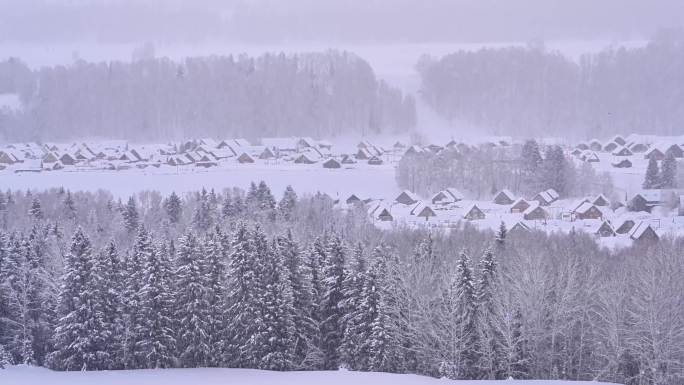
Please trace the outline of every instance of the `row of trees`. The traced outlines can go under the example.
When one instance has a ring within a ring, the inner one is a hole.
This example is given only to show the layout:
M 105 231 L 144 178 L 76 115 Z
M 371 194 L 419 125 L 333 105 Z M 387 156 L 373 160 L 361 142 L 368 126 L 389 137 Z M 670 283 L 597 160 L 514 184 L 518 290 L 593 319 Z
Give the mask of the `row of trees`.
M 608 174 L 597 174 L 589 163 L 576 164 L 566 157 L 562 148 L 558 146 L 548 146 L 543 150 L 535 140 L 528 140 L 522 146 L 496 147 L 485 145 L 473 147 L 448 148 L 438 153 L 428 151 L 414 154 L 408 154 L 401 159 L 396 170 L 396 179 L 399 186 L 426 196 L 448 187 L 455 187 L 480 199 L 504 188 L 510 189 L 530 197 L 541 191 L 552 188 L 563 196 L 583 196 L 601 193 L 608 195 L 612 194 L 612 181 Z
M 668 154 L 666 158 L 662 162 L 662 170 L 655 158 L 650 159 L 647 167 L 645 177 L 642 186 L 645 189 L 673 189 L 678 187 L 678 182 L 679 176 L 677 170 L 677 161 L 672 154 Z
M 680 32 L 662 32 L 644 47 L 634 48 L 608 48 L 598 53 L 583 55 L 578 62 L 540 46 L 483 49 L 476 52 L 457 52 L 438 59 L 425 58 L 417 65 L 422 77 L 422 90 L 426 101 L 439 113 L 451 120 L 462 120 L 489 129 L 496 134 L 566 137 L 570 134 L 579 139 L 610 136 L 616 133 L 630 134 L 634 132 L 677 136 L 684 121 L 684 115 L 678 107 L 682 102 L 681 81 L 684 77 L 682 66 L 684 62 L 684 38 Z
M 0 111 L 0 137 L 10 141 L 39 140 L 60 140 L 92 136 L 138 140 L 164 140 L 203 136 L 219 138 L 239 137 L 254 138 L 292 135 L 326 137 L 351 133 L 360 134 L 405 132 L 416 124 L 414 100 L 376 78 L 372 69 L 366 61 L 350 53 L 329 51 L 298 55 L 268 54 L 255 58 L 244 55 L 237 57 L 195 57 L 176 62 L 163 58 L 144 57 L 130 62 L 91 63 L 80 61 L 68 66 L 44 67 L 38 70 L 31 70 L 16 58 L 0 63 L 0 93 L 18 94 L 24 107 L 17 111 Z
M 684 384 L 683 240 L 668 240 L 617 250 L 600 249 L 592 238 L 584 234 L 509 233 L 503 224 L 497 233 L 477 231 L 465 224 L 446 233 L 400 228 L 385 232 L 370 226 L 361 207 L 339 212 L 325 195 L 299 197 L 290 189 L 277 201 L 265 183 L 253 184 L 245 194 L 239 189 L 218 193 L 203 191 L 180 197 L 175 194 L 162 198 L 148 192 L 119 205 L 109 194 L 60 191 L 2 193 L 0 212 L 5 220 L 0 235 L 0 349 L 10 353 L 9 361 L 45 365 L 61 370 L 222 366 L 282 370 L 349 369 L 421 374 L 463 379 L 514 378 L 598 380 L 630 384 Z

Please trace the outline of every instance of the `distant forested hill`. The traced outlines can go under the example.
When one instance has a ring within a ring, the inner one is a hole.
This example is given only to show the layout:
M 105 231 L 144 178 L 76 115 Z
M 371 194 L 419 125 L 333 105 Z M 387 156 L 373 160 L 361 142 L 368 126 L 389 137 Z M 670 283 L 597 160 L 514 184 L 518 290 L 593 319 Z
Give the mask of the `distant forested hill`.
M 48 67 L 33 71 L 16 58 L 0 63 L 0 94 L 19 94 L 23 106 L 21 110 L 0 110 L 0 139 L 13 140 L 55 140 L 98 136 L 139 140 L 165 139 L 204 136 L 218 137 L 252 137 L 295 135 L 325 137 L 349 133 L 360 134 L 407 131 L 416 124 L 414 100 L 377 79 L 368 63 L 355 55 L 345 52 L 329 51 L 296 55 L 268 54 L 258 57 L 195 57 L 176 62 L 163 58 L 150 58 L 124 62 L 92 63 L 77 61 L 73 65 Z
M 422 77 L 422 92 L 426 101 L 442 115 L 450 119 L 459 119 L 491 129 L 496 133 L 524 136 L 574 136 L 582 138 L 605 137 L 619 133 L 644 133 L 668 135 L 681 134 L 684 126 L 684 36 L 675 32 L 663 33 L 642 48 L 626 49 L 608 49 L 596 54 L 585 55 L 577 62 L 539 46 L 485 49 L 475 52 L 456 52 L 438 60 L 424 59 L 417 65 Z

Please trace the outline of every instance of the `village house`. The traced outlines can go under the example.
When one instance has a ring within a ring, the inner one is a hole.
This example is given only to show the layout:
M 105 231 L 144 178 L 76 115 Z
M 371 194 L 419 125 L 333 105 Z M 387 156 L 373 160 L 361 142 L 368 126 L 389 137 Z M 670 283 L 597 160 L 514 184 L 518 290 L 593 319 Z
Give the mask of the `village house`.
M 641 222 L 636 224 L 629 233 L 631 239 L 636 242 L 653 242 L 659 240 L 659 236 L 655 231 L 647 222 Z
M 626 141 L 623 137 L 619 135 L 615 135 L 611 141 L 621 146 L 625 146 L 626 145 Z
M 588 144 L 584 142 L 579 142 L 581 143 L 577 144 L 576 149 L 578 149 L 582 151 L 589 150 L 589 146 Z
M 601 143 L 598 139 L 593 139 L 589 142 L 589 146 L 590 150 L 595 151 L 602 151 L 603 147 Z
M 465 209 L 464 212 L 463 218 L 470 221 L 479 220 L 485 219 L 486 215 L 485 214 L 476 204 L 472 204 Z
M 383 161 L 377 156 L 373 156 L 366 162 L 370 165 L 382 165 L 383 163 Z
M 515 225 L 514 224 L 508 232 L 508 234 L 517 234 L 526 233 L 531 231 L 530 227 L 522 221 L 518 221 Z
M 381 221 L 385 222 L 392 221 L 394 219 L 389 210 L 385 205 L 380 202 L 373 205 L 369 208 L 369 213 L 372 219 Z
M 541 206 L 548 206 L 550 205 L 559 199 L 559 194 L 553 189 L 548 189 L 541 192 L 534 196 L 532 200 L 538 201 Z
M 650 160 L 653 159 L 657 161 L 661 161 L 665 159 L 665 155 L 663 151 L 662 151 L 656 147 L 653 147 L 646 152 L 644 156 L 645 158 Z
M 630 232 L 631 231 L 635 224 L 635 220 L 630 217 L 624 217 L 615 222 L 615 232 L 618 234 L 626 234 Z
M 642 153 L 646 152 L 649 148 L 649 146 L 648 145 L 643 143 L 636 142 L 626 146 L 634 153 Z
M 598 155 L 593 151 L 584 151 L 580 157 L 581 160 L 585 162 L 594 163 L 600 162 L 600 159 Z
M 531 205 L 530 203 L 523 198 L 518 198 L 512 205 L 510 209 L 511 214 L 512 213 L 522 213 L 526 211 Z
M 412 192 L 408 190 L 404 190 L 395 198 L 395 202 L 406 205 L 411 205 L 419 201 L 419 198 Z
M 616 143 L 612 141 L 611 141 L 604 146 L 603 149 L 605 152 L 612 152 L 619 148 L 621 146 Z
M 337 169 L 341 168 L 341 166 L 340 162 L 333 158 L 330 158 L 324 162 L 322 166 L 325 168 L 330 169 Z
M 410 211 L 410 215 L 415 215 L 413 216 L 421 217 L 426 219 L 426 221 L 431 217 L 435 217 L 436 213 L 432 210 L 432 208 L 424 203 L 424 202 L 421 201 L 416 203 L 415 204 Z
M 362 202 L 362 201 L 357 195 L 353 194 L 351 194 L 345 201 L 346 204 L 350 205 Z
M 237 159 L 237 160 L 240 164 L 253 163 L 255 162 L 253 158 L 248 154 L 245 152 L 243 152 Z
M 549 216 L 548 212 L 537 202 L 533 202 L 523 213 L 523 218 L 526 220 L 548 220 Z
M 597 206 L 608 206 L 610 205 L 610 201 L 602 194 L 598 194 L 593 200 L 592 203 Z
M 601 221 L 596 224 L 590 229 L 590 233 L 596 236 L 601 237 L 614 237 L 616 234 L 611 225 L 606 221 Z
M 580 220 L 599 219 L 603 219 L 603 213 L 598 207 L 593 204 L 589 202 L 582 202 L 578 207 L 573 210 L 573 215 L 574 213 L 576 219 Z
M 507 189 L 504 189 L 495 194 L 493 201 L 494 203 L 500 205 L 508 205 L 514 203 L 515 199 L 515 197 L 513 193 Z
M 632 156 L 633 154 L 628 148 L 624 147 L 622 147 L 615 149 L 612 153 L 613 156 L 621 157 L 628 156 Z
M 346 154 L 342 156 L 341 164 L 356 164 L 357 162 L 349 155 Z
M 431 202 L 434 204 L 446 205 L 447 204 L 454 203 L 460 201 L 464 199 L 463 195 L 457 190 L 454 188 L 446 188 L 448 189 L 442 190 L 437 193 L 431 198 Z

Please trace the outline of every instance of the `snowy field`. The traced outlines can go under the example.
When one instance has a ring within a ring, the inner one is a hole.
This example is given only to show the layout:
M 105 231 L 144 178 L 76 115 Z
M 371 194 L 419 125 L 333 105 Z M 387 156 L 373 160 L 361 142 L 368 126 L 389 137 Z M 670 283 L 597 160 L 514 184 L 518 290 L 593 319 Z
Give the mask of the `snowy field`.
M 195 167 L 176 171 L 171 167 L 155 170 L 141 170 L 135 169 L 120 171 L 69 171 L 65 170 L 36 173 L 19 173 L 3 172 L 0 176 L 0 190 L 65 188 L 74 191 L 95 191 L 101 189 L 110 191 L 115 197 L 125 198 L 140 191 L 149 190 L 157 190 L 166 195 L 172 192 L 181 193 L 198 190 L 203 187 L 220 191 L 224 188 L 241 187 L 246 189 L 252 181 L 257 182 L 264 180 L 278 198 L 289 184 L 299 194 L 322 192 L 334 197 L 347 195 L 354 193 L 364 197 L 383 197 L 392 196 L 397 191 L 393 166 L 388 165 L 331 170 L 322 168 L 320 164 L 310 165 L 291 165 L 273 166 L 254 164 L 252 165 L 240 165 L 230 168 L 199 169 Z
M 414 375 L 377 373 L 368 373 L 344 371 L 332 372 L 274 372 L 244 369 L 180 369 L 94 372 L 54 372 L 44 368 L 20 366 L 0 370 L 0 384 L 7 385 L 127 385 L 188 385 L 192 384 L 213 385 L 225 384 L 236 385 L 312 385 L 330 384 L 351 385 L 434 385 L 438 384 L 471 385 L 579 385 L 584 384 L 601 385 L 601 383 L 593 382 L 543 381 L 449 381 Z

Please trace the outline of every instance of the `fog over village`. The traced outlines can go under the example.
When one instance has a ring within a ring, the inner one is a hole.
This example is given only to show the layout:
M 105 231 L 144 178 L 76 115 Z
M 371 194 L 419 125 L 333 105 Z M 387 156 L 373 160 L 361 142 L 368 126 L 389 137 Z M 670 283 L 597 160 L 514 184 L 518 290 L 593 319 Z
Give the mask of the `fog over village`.
M 684 3 L 677 0 L 374 0 L 30 0 L 0 0 L 0 384 L 358 384 L 551 385 L 583 384 L 684 385 Z

